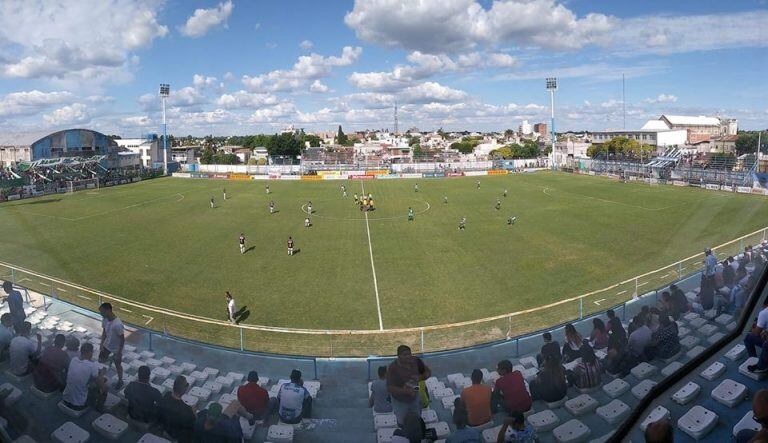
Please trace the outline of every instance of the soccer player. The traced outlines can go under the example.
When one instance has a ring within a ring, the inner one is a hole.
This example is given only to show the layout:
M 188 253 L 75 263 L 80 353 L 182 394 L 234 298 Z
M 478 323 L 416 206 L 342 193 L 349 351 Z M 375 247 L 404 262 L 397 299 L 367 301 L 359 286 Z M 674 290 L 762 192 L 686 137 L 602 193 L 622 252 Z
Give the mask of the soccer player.
M 368 199 L 369 201 L 372 200 L 372 195 L 370 192 L 368 195 Z
M 307 207 L 309 215 L 310 214 L 314 213 L 313 212 L 312 206 L 312 202 L 310 201 L 309 200 Z
M 343 192 L 343 197 L 346 198 L 348 196 L 347 193 L 346 189 L 344 189 Z
M 291 236 L 290 235 L 287 241 L 288 255 L 291 256 L 293 255 L 294 251 L 294 242 Z
M 458 229 L 462 231 L 465 230 L 466 218 L 467 217 L 462 217 L 459 223 Z
M 269 184 L 265 184 L 266 194 L 270 194 L 270 188 Z
M 225 296 L 227 304 L 227 314 L 228 320 L 232 323 L 236 323 L 235 314 L 236 307 L 235 302 L 232 296 L 229 291 L 225 291 Z
M 213 195 L 210 200 L 210 206 L 211 208 L 215 208 L 215 203 Z
M 419 187 L 417 182 L 414 186 L 414 190 L 417 194 L 419 191 Z
M 448 202 L 448 197 L 446 196 L 444 196 L 444 201 L 443 199 L 444 204 L 447 204 Z
M 503 194 L 504 197 L 507 197 L 508 192 L 506 188 L 505 187 Z
M 309 227 L 311 226 L 311 222 L 309 217 L 306 217 L 304 221 L 304 225 L 305 227 Z
M 271 214 L 273 214 L 275 210 L 275 205 L 274 201 L 270 201 L 269 206 L 270 215 Z
M 241 255 L 245 253 L 245 243 L 246 239 L 243 233 L 241 233 L 239 237 L 239 243 Z
M 508 218 L 507 223 L 508 225 L 512 225 L 514 224 L 516 220 L 516 216 L 511 216 L 513 217 Z
M 223 190 L 223 200 L 226 200 L 227 199 L 227 195 L 225 187 Z
M 500 210 L 501 205 L 501 201 L 497 199 L 497 201 L 495 207 L 496 210 Z
M 409 221 L 413 221 L 414 219 L 414 212 L 412 208 L 410 206 L 408 209 L 408 219 Z
M 476 183 L 476 188 L 479 189 L 480 189 L 480 183 L 479 179 Z
M 358 195 L 355 193 L 353 197 L 354 199 L 354 203 L 357 204 L 359 203 Z

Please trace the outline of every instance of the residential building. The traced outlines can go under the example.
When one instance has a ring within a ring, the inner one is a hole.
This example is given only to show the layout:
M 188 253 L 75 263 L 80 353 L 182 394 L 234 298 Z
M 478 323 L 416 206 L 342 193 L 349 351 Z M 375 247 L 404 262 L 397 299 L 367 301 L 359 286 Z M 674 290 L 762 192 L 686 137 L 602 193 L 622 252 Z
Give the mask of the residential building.
M 682 147 L 687 143 L 688 133 L 687 129 L 647 129 L 635 130 L 614 130 L 594 132 L 592 135 L 592 141 L 595 145 L 607 142 L 616 137 L 626 137 L 630 139 L 636 140 L 640 143 L 663 148 L 666 147 L 677 146 Z
M 527 120 L 523 120 L 519 127 L 519 132 L 523 135 L 530 135 L 534 132 L 533 127 Z
M 202 146 L 179 146 L 177 147 L 172 147 L 170 150 L 170 161 L 177 162 L 180 164 L 192 164 L 197 163 L 196 158 L 196 150 L 202 150 Z
M 140 155 L 140 162 L 142 166 L 150 168 L 156 165 L 158 166 L 164 161 L 162 149 L 162 143 L 159 137 L 155 134 L 149 134 L 141 138 L 128 138 L 115 140 L 120 150 L 136 153 Z
M 687 143 L 694 144 L 703 141 L 708 141 L 714 137 L 730 135 L 737 135 L 738 123 L 736 119 L 732 119 L 716 117 L 696 116 L 662 115 L 656 120 L 650 120 L 644 125 L 642 129 L 658 129 L 685 130 L 688 132 Z
M 548 127 L 546 123 L 537 123 L 533 125 L 533 132 L 534 132 L 538 134 L 543 138 L 548 138 L 549 136 L 548 131 L 547 133 Z
M 570 137 L 567 137 L 566 139 L 555 143 L 555 163 L 559 165 L 567 165 L 569 160 L 584 158 L 588 158 L 587 151 L 591 144 L 582 140 Z

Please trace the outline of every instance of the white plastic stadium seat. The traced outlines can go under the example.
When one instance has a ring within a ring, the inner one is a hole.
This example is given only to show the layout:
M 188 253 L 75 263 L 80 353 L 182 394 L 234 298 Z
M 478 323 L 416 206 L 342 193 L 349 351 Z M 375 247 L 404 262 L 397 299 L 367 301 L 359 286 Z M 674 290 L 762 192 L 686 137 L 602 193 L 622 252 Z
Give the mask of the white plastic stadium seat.
M 553 434 L 557 442 L 562 443 L 574 443 L 586 441 L 592 431 L 585 425 L 577 419 L 573 419 L 557 427 L 553 430 Z
M 683 319 L 689 323 L 694 320 L 700 318 L 699 314 L 693 312 L 689 312 L 683 316 Z
M 718 328 L 717 326 L 710 324 L 705 324 L 699 328 L 698 331 L 699 334 L 706 337 L 714 333 Z
M 717 317 L 713 320 L 717 323 L 724 326 L 733 321 L 733 316 L 729 314 L 722 314 Z
M 436 391 L 433 394 L 434 397 L 439 399 L 440 398 L 446 397 L 454 395 L 454 391 L 450 388 L 444 388 Z
M 269 427 L 267 435 L 267 440 L 276 443 L 292 443 L 294 434 L 294 427 L 289 425 L 285 425 L 277 424 Z M 394 429 L 390 428 L 393 433 Z M 389 440 L 391 442 L 391 434 Z
M 421 412 L 421 416 L 425 423 L 430 424 L 428 423 L 433 423 L 438 421 L 438 417 L 436 411 L 435 411 L 431 409 L 422 409 Z
M 640 428 L 642 432 L 645 432 L 647 426 L 664 418 L 670 419 L 671 415 L 668 409 L 667 409 L 662 406 L 656 406 L 649 414 L 640 424 Z
M 707 342 L 710 344 L 714 344 L 716 343 L 724 337 L 725 337 L 725 333 L 721 332 L 717 332 L 707 337 Z
M 189 374 L 189 376 L 195 381 L 189 385 L 195 386 L 194 385 L 199 382 L 201 384 L 205 382 L 208 378 L 209 377 L 207 373 L 200 371 L 194 371 Z M 189 377 L 188 380 L 189 382 Z
M 738 404 L 745 398 L 748 393 L 746 386 L 731 379 L 725 379 L 715 388 L 711 392 L 711 397 L 718 402 L 731 408 L 735 407 Z
M 680 429 L 694 439 L 699 440 L 706 436 L 717 424 L 718 418 L 717 414 L 699 405 L 695 405 L 678 420 L 677 424 Z
M 228 389 L 235 383 L 234 379 L 228 376 L 217 376 L 214 381 L 222 386 L 222 389 Z
M 686 356 L 690 359 L 692 359 L 696 357 L 706 350 L 707 349 L 702 346 L 698 345 L 686 352 Z
M 643 380 L 652 376 L 658 371 L 657 367 L 646 362 L 642 362 L 637 365 L 631 369 L 631 373 L 639 380 Z
M 546 409 L 542 411 L 531 415 L 527 418 L 529 423 L 533 428 L 537 432 L 541 433 L 552 429 L 558 425 L 560 421 L 558 417 L 549 409 Z
M 483 443 L 496 443 L 498 435 L 501 429 L 501 425 L 483 430 L 482 433 Z M 508 428 L 506 435 L 509 438 L 512 434 L 512 429 Z
M 689 382 L 671 396 L 674 401 L 679 404 L 684 405 L 695 399 L 698 395 L 701 389 L 699 385 L 693 382 Z
M 241 384 L 245 378 L 245 375 L 241 373 L 233 372 L 228 372 L 225 377 L 232 379 L 234 383 Z
M 449 374 L 445 377 L 450 385 L 455 385 L 456 381 L 464 378 L 464 375 L 460 373 L 451 373 L 453 374 Z
M 117 440 L 127 431 L 128 427 L 127 423 L 110 414 L 102 414 L 93 421 L 92 425 L 95 431 L 104 437 L 110 440 Z
M 374 429 L 378 430 L 382 428 L 397 428 L 397 421 L 395 416 L 392 412 L 391 414 L 379 415 L 374 416 Z
M 687 336 L 691 331 L 689 328 L 682 326 L 678 328 L 678 336 L 681 337 Z
M 519 363 L 523 365 L 524 367 L 529 368 L 538 368 L 538 362 L 535 357 L 527 356 L 519 359 Z
M 207 367 L 201 371 L 209 375 L 209 377 L 213 377 L 213 378 L 217 377 L 220 371 L 219 369 L 210 367 Z
M 455 399 L 460 397 L 457 395 L 448 395 L 450 396 L 445 396 L 440 399 L 444 409 L 448 410 L 452 410 L 453 408 Z
M 194 364 L 186 362 L 184 362 L 179 365 L 182 369 L 182 373 L 184 374 L 188 374 L 195 370 L 197 366 Z
M 221 391 L 223 387 L 221 384 L 214 382 L 210 381 L 207 381 L 203 384 L 202 388 L 207 390 L 211 392 L 211 394 L 217 394 Z
M 430 425 L 429 428 L 435 429 L 438 438 L 446 438 L 451 432 L 448 423 L 444 422 L 438 422 Z
M 726 353 L 725 357 L 732 361 L 737 361 L 747 355 L 745 346 L 742 344 L 737 344 Z
M 565 409 L 569 412 L 574 416 L 578 416 L 586 414 L 591 412 L 595 410 L 600 404 L 594 398 L 587 394 L 583 394 L 576 397 L 565 402 Z
M 622 395 L 630 389 L 630 384 L 620 378 L 618 378 L 604 385 L 602 389 L 608 396 L 614 399 Z
M 684 365 L 681 362 L 673 361 L 666 366 L 660 371 L 663 376 L 667 377 L 671 375 Z
M 747 367 L 751 365 L 756 365 L 759 359 L 755 357 L 751 357 L 746 360 L 740 365 L 738 369 L 740 373 L 750 378 L 758 381 L 762 380 L 766 377 L 766 373 L 755 373 L 748 371 Z
M 689 323 L 694 330 L 700 330 L 704 325 L 708 323 L 706 318 L 699 317 L 689 322 Z
M 377 430 L 377 443 L 391 443 L 392 439 L 395 428 L 384 428 Z M 270 437 L 268 434 L 268 438 Z
M 54 431 L 51 435 L 52 440 L 61 443 L 82 443 L 87 442 L 90 438 L 90 434 L 85 430 L 79 427 L 72 422 L 66 422 Z
M 208 390 L 201 387 L 194 386 L 196 387 L 192 387 L 189 391 L 189 395 L 196 397 L 199 400 L 204 402 L 208 400 L 211 396 L 211 392 Z
M 746 429 L 750 429 L 758 432 L 761 428 L 760 424 L 754 420 L 754 414 L 751 408 L 733 428 L 732 434 L 734 439 L 740 431 Z
M 168 366 L 175 365 L 173 364 L 177 361 L 175 359 L 167 356 L 163 356 L 160 360 L 164 366 Z
M 614 399 L 609 404 L 596 408 L 596 414 L 609 424 L 614 424 L 623 420 L 630 412 L 630 407 L 626 404 L 618 399 Z
M 638 399 L 644 398 L 657 383 L 647 379 L 640 382 L 631 389 L 632 394 Z
M 719 377 L 726 371 L 726 367 L 723 363 L 719 362 L 714 362 L 699 374 L 703 378 L 707 380 L 712 381 Z
M 680 345 L 686 349 L 690 349 L 697 345 L 700 341 L 700 338 L 692 335 L 688 335 L 680 340 Z
M 82 410 L 75 410 L 70 408 L 65 405 L 63 401 L 60 401 L 57 405 L 59 409 L 60 410 L 65 414 L 70 417 L 75 418 L 77 418 L 81 416 L 86 412 L 87 412 L 89 408 L 85 408 Z

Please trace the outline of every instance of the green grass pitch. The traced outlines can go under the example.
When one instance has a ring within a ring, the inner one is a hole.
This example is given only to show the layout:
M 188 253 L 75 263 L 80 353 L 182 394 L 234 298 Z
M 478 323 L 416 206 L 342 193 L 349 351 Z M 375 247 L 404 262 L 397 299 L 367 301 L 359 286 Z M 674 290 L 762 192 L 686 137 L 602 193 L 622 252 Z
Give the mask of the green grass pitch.
M 271 194 L 266 195 L 264 181 L 241 182 L 168 178 L 109 188 L 0 204 L 1 260 L 141 302 L 224 320 L 224 290 L 232 291 L 239 307 L 246 306 L 250 314 L 244 323 L 303 328 L 379 329 L 379 316 L 371 260 L 372 251 L 382 323 L 385 329 L 462 321 L 535 307 L 597 289 L 670 263 L 768 225 L 768 198 L 637 183 L 623 184 L 600 177 L 545 173 L 438 179 L 347 181 L 270 181 Z M 353 204 L 353 194 L 364 192 L 373 194 L 377 209 L 366 216 Z M 305 229 L 303 205 L 313 203 L 312 227 Z M 300 252 L 289 258 L 285 240 L 292 235 Z M 242 231 L 247 238 L 248 253 L 240 255 L 237 238 Z M 269 215 L 268 201 L 276 202 L 277 213 Z M 457 229 L 460 218 L 467 217 L 465 232 Z M 409 206 L 415 211 L 415 221 L 406 220 Z M 343 199 L 340 184 L 346 184 L 349 196 Z M 518 221 L 510 227 L 505 220 L 514 215 Z M 208 205 L 212 195 L 217 202 L 214 210 Z M 229 198 L 221 199 L 225 187 Z

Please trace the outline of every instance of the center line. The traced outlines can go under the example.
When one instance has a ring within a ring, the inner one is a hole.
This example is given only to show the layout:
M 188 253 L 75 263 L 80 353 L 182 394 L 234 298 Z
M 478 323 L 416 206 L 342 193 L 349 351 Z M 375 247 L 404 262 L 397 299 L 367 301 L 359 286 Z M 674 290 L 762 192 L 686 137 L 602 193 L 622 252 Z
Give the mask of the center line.
M 384 330 L 380 304 L 379 294 L 377 280 L 373 256 L 370 231 L 367 211 L 364 211 L 366 224 L 370 258 L 375 292 L 377 308 L 378 318 L 379 322 L 380 330 Z M 364 187 L 363 180 L 361 180 L 361 184 L 362 194 L 366 196 Z

